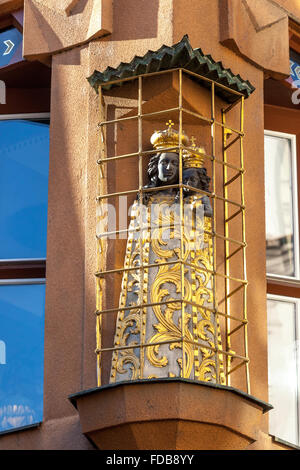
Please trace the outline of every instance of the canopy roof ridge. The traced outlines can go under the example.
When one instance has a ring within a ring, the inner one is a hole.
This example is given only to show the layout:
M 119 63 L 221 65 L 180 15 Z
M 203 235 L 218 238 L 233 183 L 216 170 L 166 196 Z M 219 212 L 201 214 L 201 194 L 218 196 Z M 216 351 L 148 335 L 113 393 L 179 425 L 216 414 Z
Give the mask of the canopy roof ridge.
M 122 62 L 115 68 L 108 66 L 105 71 L 101 72 L 96 70 L 88 79 L 91 86 L 98 92 L 98 87 L 101 86 L 107 90 L 115 86 L 121 86 L 123 83 L 110 83 L 123 79 L 176 68 L 182 68 L 197 74 L 199 77 L 191 76 L 192 80 L 200 82 L 204 87 L 210 87 L 210 82 L 201 79 L 201 77 L 212 80 L 233 90 L 242 93 L 246 99 L 255 89 L 248 80 L 244 80 L 239 74 L 234 74 L 230 68 L 225 68 L 221 61 L 215 61 L 210 54 L 204 54 L 201 48 L 192 49 L 187 33 L 180 41 L 172 46 L 163 45 L 156 51 L 148 50 L 144 56 L 136 56 L 128 63 Z M 216 87 L 216 93 L 229 103 L 233 102 L 240 98 L 240 96 L 225 89 L 220 87 Z

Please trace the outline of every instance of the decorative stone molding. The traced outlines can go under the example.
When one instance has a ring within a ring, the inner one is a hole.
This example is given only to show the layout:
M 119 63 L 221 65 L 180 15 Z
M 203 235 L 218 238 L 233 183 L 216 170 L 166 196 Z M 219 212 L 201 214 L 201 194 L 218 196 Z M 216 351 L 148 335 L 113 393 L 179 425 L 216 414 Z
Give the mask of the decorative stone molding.
M 262 69 L 269 75 L 279 79 L 286 78 L 289 74 L 289 47 L 288 16 L 286 12 L 268 0 L 220 0 L 220 42 L 227 47 Z
M 242 450 L 258 439 L 262 414 L 272 409 L 271 405 L 230 387 L 202 382 L 196 382 L 184 379 L 166 379 L 156 380 L 142 380 L 119 383 L 81 392 L 68 397 L 78 411 L 83 432 L 99 449 L 130 450 L 138 449 L 157 450 L 183 449 L 210 450 Z
M 32 60 L 44 58 L 50 55 L 85 43 L 91 40 L 112 33 L 112 0 L 25 0 L 24 31 L 24 45 L 23 54 L 26 59 Z

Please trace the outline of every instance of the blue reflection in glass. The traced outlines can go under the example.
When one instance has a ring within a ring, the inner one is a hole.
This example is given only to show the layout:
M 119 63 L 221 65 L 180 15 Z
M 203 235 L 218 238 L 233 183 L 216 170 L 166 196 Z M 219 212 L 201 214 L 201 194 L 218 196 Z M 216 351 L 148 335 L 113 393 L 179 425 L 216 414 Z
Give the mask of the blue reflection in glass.
M 20 285 L 0 285 L 0 432 L 15 428 L 33 424 L 42 421 L 43 415 L 43 369 L 44 347 L 44 320 L 45 298 L 45 284 L 24 284 Z
M 46 258 L 48 182 L 49 152 L 49 124 L 22 120 L 5 120 L 0 122 L 0 259 Z

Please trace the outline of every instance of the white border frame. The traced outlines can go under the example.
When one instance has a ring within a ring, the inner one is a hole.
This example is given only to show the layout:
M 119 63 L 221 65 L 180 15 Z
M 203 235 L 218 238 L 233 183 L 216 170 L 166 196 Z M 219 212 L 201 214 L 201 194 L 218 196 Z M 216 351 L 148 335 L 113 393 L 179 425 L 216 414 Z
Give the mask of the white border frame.
M 46 278 L 18 278 L 14 279 L 0 279 L 0 286 L 3 285 L 19 285 L 38 284 L 46 284 Z
M 297 158 L 296 135 L 287 133 L 268 130 L 264 130 L 264 135 L 288 139 L 291 141 L 291 178 L 292 186 L 293 214 L 292 212 L 293 220 L 294 250 L 294 258 L 295 276 L 287 276 L 276 274 L 266 273 L 267 279 L 271 281 L 274 280 L 278 281 L 282 280 L 285 281 L 285 286 L 289 280 L 291 284 L 296 281 L 300 281 L 300 274 L 299 251 L 299 233 L 298 200 L 298 192 L 297 169 Z
M 295 305 L 295 327 L 296 349 L 296 359 L 297 381 L 297 410 L 298 418 L 297 437 L 298 441 L 296 445 L 300 447 L 300 346 L 299 348 L 300 340 L 300 298 L 291 297 L 273 294 L 267 294 L 267 301 L 271 300 L 279 302 L 291 303 Z M 267 323 L 268 321 L 268 313 L 267 311 Z M 277 437 L 280 439 L 278 435 Z M 269 350 L 269 344 L 268 347 Z
M 24 119 L 50 119 L 50 113 L 22 113 L 20 114 L 0 114 L 0 120 L 5 120 Z
M 38 119 L 49 119 L 50 121 L 50 113 L 48 112 L 46 113 L 32 113 L 10 114 L 0 114 L 0 121 L 5 120 L 20 120 L 25 119 L 23 120 Z M 44 261 L 46 260 L 45 256 L 44 258 L 13 258 L 5 259 L 0 258 L 0 263 L 9 262 L 16 262 L 37 261 Z M 0 280 L 0 284 L 2 284 L 1 282 Z

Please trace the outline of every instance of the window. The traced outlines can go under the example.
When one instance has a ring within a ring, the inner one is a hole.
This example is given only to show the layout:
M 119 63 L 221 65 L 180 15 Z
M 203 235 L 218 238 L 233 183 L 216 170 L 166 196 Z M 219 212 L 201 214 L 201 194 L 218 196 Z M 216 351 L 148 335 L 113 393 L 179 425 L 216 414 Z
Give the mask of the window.
M 275 407 L 269 414 L 269 433 L 279 439 L 300 446 L 300 394 L 299 332 L 300 273 L 299 266 L 299 195 L 300 145 L 300 107 L 293 102 L 294 89 L 290 85 L 295 82 L 295 62 L 291 63 L 291 78 L 287 81 L 277 82 L 270 79 L 265 82 L 265 129 L 265 167 L 266 234 L 267 306 L 268 330 L 268 364 L 269 402 Z
M 0 310 L 1 340 L 3 349 L 2 360 L 0 364 L 0 432 L 36 423 L 42 421 L 43 411 L 43 341 L 44 319 L 45 287 L 44 281 L 10 282 L 0 284 Z
M 13 429 L 33 425 L 42 421 L 43 413 L 43 352 L 45 293 L 48 181 L 49 149 L 49 113 L 11 116 L 0 116 L 0 293 L 0 432 L 6 432 Z
M 299 339 L 300 301 L 292 298 L 279 296 L 274 296 L 268 295 L 268 355 L 269 377 L 269 399 L 274 408 L 269 413 L 269 419 L 270 433 L 284 440 L 293 444 L 300 445 L 300 440 L 299 436 L 300 428 L 300 417 L 299 413 L 300 401 L 300 390 L 299 373 L 300 369 L 299 358 Z
M 296 136 L 288 134 L 269 131 L 265 131 L 265 184 L 266 206 L 268 210 L 266 212 L 266 234 L 267 244 L 266 248 L 267 264 L 267 272 L 269 276 L 299 278 L 298 223 L 297 190 L 297 181 L 296 176 L 297 172 L 296 155 Z

